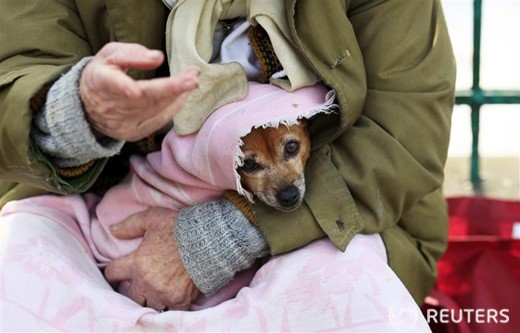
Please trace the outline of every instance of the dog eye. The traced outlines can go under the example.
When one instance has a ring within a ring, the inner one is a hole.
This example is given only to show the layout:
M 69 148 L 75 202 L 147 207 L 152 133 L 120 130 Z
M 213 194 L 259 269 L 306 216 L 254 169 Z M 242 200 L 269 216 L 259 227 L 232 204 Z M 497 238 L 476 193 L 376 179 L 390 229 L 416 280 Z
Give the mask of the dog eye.
M 260 165 L 250 158 L 246 159 L 245 159 L 243 164 L 241 167 L 242 170 L 248 172 L 253 172 L 259 169 L 260 169 Z
M 285 147 L 285 151 L 286 157 L 291 157 L 297 154 L 300 146 L 298 142 L 294 141 L 290 141 L 286 143 Z

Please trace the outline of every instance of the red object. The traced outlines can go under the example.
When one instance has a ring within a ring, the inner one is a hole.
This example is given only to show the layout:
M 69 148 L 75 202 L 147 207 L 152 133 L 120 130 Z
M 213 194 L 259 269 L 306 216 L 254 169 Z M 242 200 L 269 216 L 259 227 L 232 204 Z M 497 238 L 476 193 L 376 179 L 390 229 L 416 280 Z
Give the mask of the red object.
M 472 332 L 507 332 L 515 333 L 520 332 L 520 238 L 513 238 L 513 230 L 520 228 L 520 202 L 476 197 L 448 198 L 450 224 L 448 249 L 438 264 L 438 278 L 434 289 L 426 300 L 423 310 L 433 332 L 459 333 Z

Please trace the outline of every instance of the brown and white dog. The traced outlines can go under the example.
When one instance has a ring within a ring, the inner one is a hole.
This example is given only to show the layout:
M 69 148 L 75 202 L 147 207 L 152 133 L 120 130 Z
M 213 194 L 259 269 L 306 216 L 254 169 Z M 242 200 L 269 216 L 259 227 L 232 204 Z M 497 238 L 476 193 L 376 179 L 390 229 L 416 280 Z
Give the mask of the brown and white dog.
M 310 153 L 310 142 L 306 119 L 301 121 L 297 124 L 289 126 L 281 125 L 276 128 L 270 127 L 253 129 L 248 135 L 244 137 L 241 149 L 244 154 L 243 165 L 237 170 L 241 178 L 241 184 L 263 202 L 277 209 L 288 212 L 294 210 L 302 203 L 305 192 L 305 184 L 304 169 Z

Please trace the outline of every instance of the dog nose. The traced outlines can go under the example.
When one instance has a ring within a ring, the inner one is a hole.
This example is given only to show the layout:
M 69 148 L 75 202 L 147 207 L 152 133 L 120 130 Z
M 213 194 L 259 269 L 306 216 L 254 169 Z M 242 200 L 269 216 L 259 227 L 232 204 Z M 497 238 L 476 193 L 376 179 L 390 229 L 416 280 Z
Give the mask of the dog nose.
M 294 186 L 292 186 L 278 192 L 276 196 L 279 203 L 284 207 L 292 207 L 296 205 L 298 203 L 299 199 L 299 190 Z

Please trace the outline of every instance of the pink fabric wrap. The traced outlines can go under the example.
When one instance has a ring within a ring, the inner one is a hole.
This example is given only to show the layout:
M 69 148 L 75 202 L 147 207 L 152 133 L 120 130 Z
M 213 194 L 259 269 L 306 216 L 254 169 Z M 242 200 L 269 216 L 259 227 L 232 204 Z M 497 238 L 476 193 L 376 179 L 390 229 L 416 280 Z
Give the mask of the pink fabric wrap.
M 92 256 L 102 265 L 133 250 L 141 240 L 125 241 L 112 238 L 106 227 L 123 220 L 134 213 L 153 206 L 167 207 L 175 210 L 221 196 L 223 189 L 235 189 L 250 197 L 240 186 L 235 166 L 240 163 L 240 139 L 256 126 L 274 126 L 293 123 L 299 118 L 330 111 L 325 105 L 333 104 L 333 95 L 322 86 L 309 87 L 290 93 L 269 85 L 250 84 L 248 97 L 218 110 L 209 118 L 197 135 L 178 137 L 171 131 L 165 139 L 161 151 L 144 157 L 131 158 L 132 171 L 121 184 L 110 190 L 102 200 L 93 195 L 43 196 L 8 203 L 0 213 L 0 298 L 5 320 L 0 322 L 0 330 L 41 331 L 187 331 L 429 331 L 427 326 L 412 298 L 387 264 L 384 246 L 379 235 L 357 235 L 343 254 L 324 238 L 297 251 L 272 258 L 257 271 L 251 270 L 242 274 L 211 299 L 198 299 L 191 309 L 201 311 L 169 311 L 162 313 L 141 306 L 113 291 L 95 265 Z
M 113 237 L 107 227 L 122 221 L 132 214 L 150 207 L 164 207 L 177 211 L 181 208 L 221 197 L 224 189 L 234 189 L 252 199 L 252 195 L 242 188 L 236 168 L 240 164 L 241 150 L 240 152 L 241 139 L 255 127 L 296 123 L 299 118 L 308 118 L 319 112 L 330 112 L 334 96 L 322 84 L 304 88 L 292 93 L 271 85 L 265 84 L 250 83 L 249 92 L 245 98 L 216 110 L 206 121 L 198 133 L 180 137 L 172 130 L 166 136 L 160 151 L 148 154 L 146 157 L 134 156 L 130 159 L 132 171 L 123 182 L 107 192 L 97 207 L 91 223 L 79 223 L 83 233 L 91 240 L 90 245 L 92 251 L 99 263 L 107 263 L 116 258 L 129 253 L 136 248 L 140 240 L 121 240 Z

